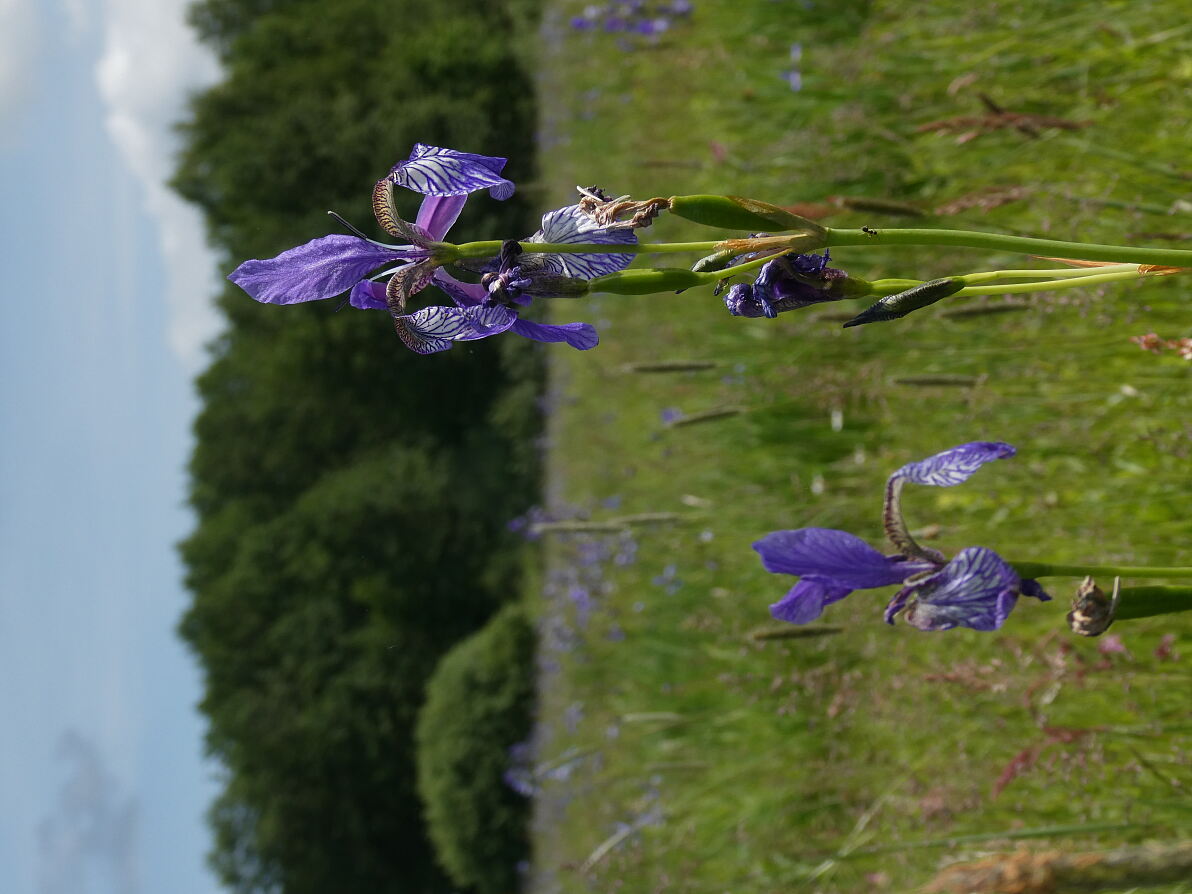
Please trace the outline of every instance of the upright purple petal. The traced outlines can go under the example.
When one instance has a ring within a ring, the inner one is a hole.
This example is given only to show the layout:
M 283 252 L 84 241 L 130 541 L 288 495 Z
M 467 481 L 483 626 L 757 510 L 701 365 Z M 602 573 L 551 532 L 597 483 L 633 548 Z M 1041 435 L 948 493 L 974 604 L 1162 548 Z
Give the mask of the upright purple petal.
M 894 473 L 891 478 L 901 478 L 915 483 L 944 487 L 957 485 L 967 480 L 978 469 L 987 462 L 1014 456 L 1017 450 L 1008 443 L 981 441 L 968 443 L 946 450 L 920 461 L 907 464 Z
M 515 190 L 514 183 L 499 175 L 506 163 L 507 159 L 460 152 L 419 143 L 414 146 L 409 159 L 396 165 L 387 177 L 393 183 L 427 195 L 460 196 L 488 187 L 491 197 L 501 200 L 509 198 Z
M 329 235 L 288 250 L 271 259 L 245 261 L 227 277 L 256 300 L 265 303 L 284 305 L 329 298 L 348 290 L 371 272 L 384 265 L 405 260 L 415 260 L 427 257 L 426 251 L 413 247 L 387 247 L 350 235 Z
M 443 291 L 460 307 L 468 307 L 480 305 L 488 295 L 487 291 L 482 285 L 462 282 L 442 268 L 437 268 L 433 276 L 433 284 L 437 286 Z
M 511 327 L 512 331 L 524 337 L 543 342 L 564 342 L 579 350 L 587 350 L 595 347 L 599 341 L 598 333 L 591 324 L 581 322 L 564 324 L 544 324 L 522 319 L 518 319 Z
M 805 624 L 815 620 L 821 615 L 825 606 L 845 598 L 853 591 L 849 588 L 827 585 L 804 579 L 798 582 L 782 600 L 770 606 L 771 615 L 777 620 L 795 624 Z
M 399 335 L 408 347 L 420 354 L 429 354 L 449 350 L 454 342 L 480 339 L 506 331 L 516 322 L 516 314 L 503 307 L 485 308 L 481 307 L 465 308 L 431 306 L 408 315 L 399 315 L 393 319 Z
M 577 203 L 546 213 L 542 219 L 542 228 L 526 241 L 539 243 L 628 245 L 637 243 L 637 238 L 632 228 L 614 228 L 602 227 L 580 210 Z M 543 260 L 559 275 L 576 278 L 589 279 L 623 270 L 632 262 L 634 255 L 626 253 L 594 254 L 547 254 Z
M 467 195 L 451 196 L 427 195 L 422 202 L 415 222 L 427 235 L 431 241 L 442 241 L 459 216 L 467 200 Z
M 902 582 L 912 575 L 934 568 L 927 562 L 906 561 L 899 557 L 886 557 L 860 539 L 847 532 L 819 527 L 772 532 L 753 544 L 768 571 L 795 575 L 815 582 L 851 589 L 873 588 Z
M 934 631 L 963 626 L 982 631 L 999 629 L 1015 604 L 1020 591 L 1020 580 L 1012 567 L 993 551 L 983 547 L 969 547 L 960 551 L 944 568 L 920 581 L 910 584 L 896 596 L 887 611 L 887 620 L 891 622 L 899 606 L 908 605 L 902 617 L 906 622 L 922 630 Z

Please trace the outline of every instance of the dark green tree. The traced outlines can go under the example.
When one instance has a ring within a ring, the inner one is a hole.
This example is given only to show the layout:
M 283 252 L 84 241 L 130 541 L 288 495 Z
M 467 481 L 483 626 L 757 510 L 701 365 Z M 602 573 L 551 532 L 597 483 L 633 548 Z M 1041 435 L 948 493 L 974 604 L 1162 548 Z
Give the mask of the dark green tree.
M 537 470 L 533 440 L 540 355 L 517 337 L 472 343 L 426 359 L 405 351 L 383 312 L 335 311 L 334 302 L 287 308 L 260 306 L 231 286 L 220 299 L 229 324 L 197 386 L 202 400 L 190 470 L 197 529 L 180 547 L 194 599 L 179 628 L 203 665 L 209 749 L 225 766 L 225 789 L 210 813 L 216 839 L 211 861 L 226 884 L 241 892 L 438 892 L 452 889 L 434 863 L 414 785 L 413 725 L 428 675 L 451 644 L 478 628 L 515 589 L 516 551 L 504 524 L 534 500 Z M 231 266 L 247 257 L 266 257 L 329 231 L 329 207 L 369 228 L 371 184 L 420 141 L 510 158 L 509 177 L 523 183 L 532 169 L 533 109 L 529 79 L 513 50 L 519 19 L 501 4 L 476 0 L 339 0 L 204 0 L 192 8 L 191 19 L 222 57 L 226 78 L 194 100 L 174 186 L 206 212 L 212 240 Z M 468 205 L 456 231 L 462 238 L 525 235 L 537 226 L 522 195 L 500 204 L 480 193 Z
M 417 722 L 418 790 L 426 806 L 430 835 L 443 866 L 456 883 L 480 894 L 508 894 L 517 890 L 517 864 L 529 855 L 528 833 L 529 802 L 505 783 L 509 749 L 529 737 L 534 705 L 534 633 L 520 605 L 508 605 L 482 630 L 455 646 L 441 661 L 427 688 L 427 698 Z

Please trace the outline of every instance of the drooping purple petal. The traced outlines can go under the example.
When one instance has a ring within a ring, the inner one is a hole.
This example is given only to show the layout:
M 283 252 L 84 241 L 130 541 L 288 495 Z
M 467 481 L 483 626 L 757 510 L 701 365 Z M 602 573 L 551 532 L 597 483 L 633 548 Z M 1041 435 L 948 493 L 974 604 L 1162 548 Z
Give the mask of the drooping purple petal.
M 492 197 L 501 200 L 509 198 L 514 192 L 515 184 L 500 175 L 506 163 L 506 159 L 462 152 L 419 143 L 414 146 L 409 159 L 396 165 L 387 176 L 393 183 L 427 195 L 460 196 L 487 187 Z
M 286 251 L 271 259 L 245 261 L 227 277 L 256 300 L 265 303 L 284 305 L 329 298 L 348 290 L 375 269 L 387 264 L 405 260 L 418 260 L 428 257 L 427 251 L 414 247 L 387 247 L 353 236 L 336 234 L 323 237 Z
M 851 593 L 852 589 L 827 585 L 804 579 L 798 582 L 782 600 L 770 606 L 771 615 L 777 620 L 795 624 L 805 624 L 815 620 L 821 615 L 825 606 L 845 598 Z
M 519 318 L 511 327 L 512 331 L 524 337 L 543 342 L 564 342 L 579 350 L 587 350 L 595 347 L 599 341 L 598 333 L 591 324 L 580 322 L 564 324 L 544 324 Z
M 427 195 L 422 202 L 415 222 L 427 235 L 431 241 L 442 241 L 458 218 L 467 200 L 467 194 L 456 196 Z
M 896 611 L 895 605 L 907 605 L 903 617 L 906 622 L 922 630 L 934 631 L 963 626 L 982 631 L 990 631 L 1000 628 L 1016 602 L 1020 589 L 1020 580 L 1012 567 L 993 551 L 983 547 L 969 547 L 960 551 L 944 568 L 920 581 L 909 584 L 895 598 L 887 610 L 887 620 L 891 622 Z
M 506 331 L 516 322 L 516 314 L 503 307 L 486 308 L 482 307 L 464 308 L 431 306 L 408 315 L 398 315 L 394 319 L 399 336 L 408 347 L 420 354 L 430 354 L 450 349 L 454 342 L 480 339 Z
M 375 309 L 384 310 L 388 309 L 386 297 L 386 284 L 370 280 L 362 280 L 355 285 L 350 294 L 349 301 L 352 306 L 361 309 Z
M 601 227 L 586 214 L 576 204 L 548 212 L 542 218 L 541 229 L 526 241 L 539 243 L 628 245 L 638 243 L 633 229 Z M 632 262 L 634 255 L 625 253 L 605 254 L 546 254 L 543 261 L 561 276 L 589 279 L 623 270 Z
M 795 575 L 816 582 L 851 589 L 873 588 L 902 582 L 911 576 L 936 567 L 928 563 L 884 556 L 860 539 L 847 532 L 819 527 L 772 532 L 753 544 L 768 571 Z
M 957 485 L 965 481 L 986 462 L 1014 456 L 1017 450 L 1009 443 L 981 441 L 964 444 L 946 450 L 920 461 L 907 464 L 895 472 L 890 478 L 901 478 L 915 483 L 944 487 Z
M 433 283 L 449 296 L 459 307 L 470 307 L 480 305 L 488 295 L 487 290 L 481 284 L 465 283 L 457 279 L 441 267 L 434 272 Z

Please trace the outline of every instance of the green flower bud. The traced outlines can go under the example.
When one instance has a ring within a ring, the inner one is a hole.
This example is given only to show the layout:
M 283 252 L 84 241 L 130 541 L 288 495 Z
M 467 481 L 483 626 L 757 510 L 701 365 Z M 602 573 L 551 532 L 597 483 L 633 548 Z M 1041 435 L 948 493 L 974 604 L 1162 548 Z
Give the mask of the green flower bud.
M 815 222 L 792 213 L 778 206 L 756 200 L 733 196 L 707 195 L 671 196 L 669 209 L 671 213 L 700 224 L 726 229 L 759 232 L 786 231 L 797 230 L 816 237 L 814 244 L 809 243 L 805 250 L 811 250 L 826 244 L 826 230 Z
M 958 292 L 966 286 L 963 278 L 946 278 L 931 281 L 883 298 L 843 325 L 847 328 L 878 321 L 886 321 L 900 318 L 914 311 L 935 303 Z

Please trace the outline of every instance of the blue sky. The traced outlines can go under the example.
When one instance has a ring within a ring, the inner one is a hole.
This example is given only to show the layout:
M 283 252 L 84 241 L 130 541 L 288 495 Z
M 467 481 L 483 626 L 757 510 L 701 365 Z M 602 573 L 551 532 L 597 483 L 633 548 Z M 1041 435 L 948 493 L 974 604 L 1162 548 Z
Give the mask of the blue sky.
M 181 28 L 183 3 L 166 0 L 0 0 L 0 235 L 4 242 L 4 322 L 0 335 L 0 680 L 0 890 L 8 894 L 210 893 L 219 887 L 203 863 L 209 842 L 202 814 L 216 792 L 216 768 L 203 762 L 199 673 L 172 630 L 187 601 L 173 544 L 193 526 L 185 504 L 185 466 L 196 403 L 189 379 L 203 364 L 202 346 L 219 328 L 210 301 L 218 265 L 203 243 L 200 220 L 164 189 L 175 147 L 169 126 L 182 112 L 187 91 L 211 80 L 216 70 Z

